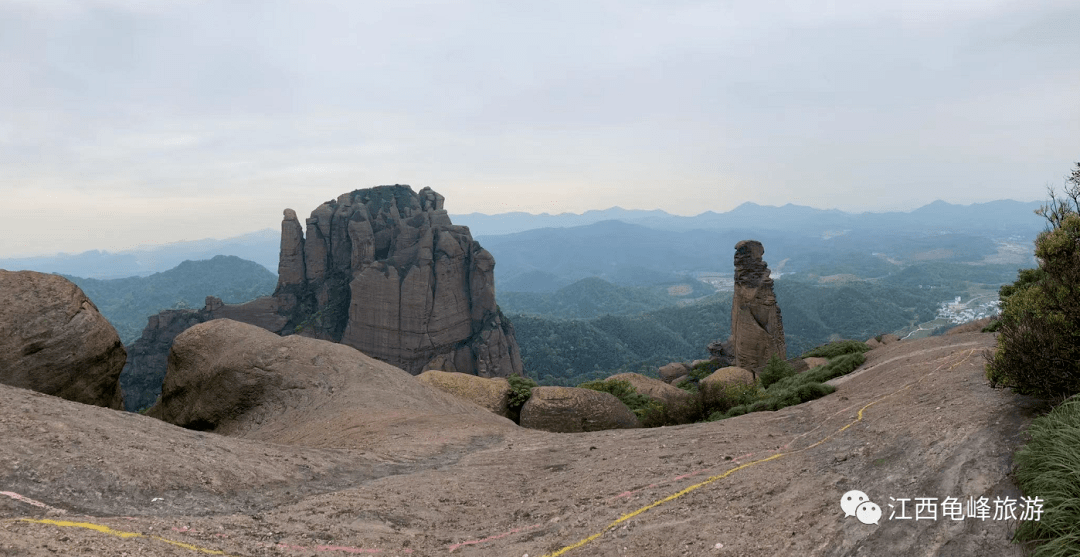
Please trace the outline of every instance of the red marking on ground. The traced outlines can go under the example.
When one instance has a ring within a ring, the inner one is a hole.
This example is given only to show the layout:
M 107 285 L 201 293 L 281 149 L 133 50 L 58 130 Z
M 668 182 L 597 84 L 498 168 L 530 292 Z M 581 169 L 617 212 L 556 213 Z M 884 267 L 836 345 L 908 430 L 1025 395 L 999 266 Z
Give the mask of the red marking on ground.
M 377 549 L 366 549 L 341 546 L 335 546 L 319 545 L 315 547 L 315 551 L 339 551 L 341 552 L 358 554 L 363 553 L 370 554 L 379 553 L 383 550 Z
M 470 540 L 449 546 L 449 551 L 451 552 L 463 546 L 470 545 L 474 545 L 502 538 L 513 534 L 532 529 L 539 528 L 542 524 L 536 524 L 530 526 L 519 528 L 500 534 L 477 540 Z
M 49 510 L 58 512 L 62 514 L 67 512 L 64 510 L 55 508 L 43 503 L 10 491 L 0 491 L 0 495 L 4 495 L 18 501 Z

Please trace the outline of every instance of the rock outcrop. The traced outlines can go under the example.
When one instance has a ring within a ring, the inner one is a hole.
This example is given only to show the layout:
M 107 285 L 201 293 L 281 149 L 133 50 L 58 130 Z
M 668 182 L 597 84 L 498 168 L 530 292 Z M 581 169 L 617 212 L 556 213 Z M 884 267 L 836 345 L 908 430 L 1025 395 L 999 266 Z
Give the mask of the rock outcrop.
M 171 350 L 160 402 L 146 414 L 179 426 L 233 436 L 308 447 L 348 447 L 389 446 L 402 431 L 419 432 L 437 431 L 441 440 L 468 443 L 473 436 L 503 434 L 516 428 L 511 421 L 491 414 L 487 410 L 426 385 L 404 371 L 341 344 L 293 335 L 282 337 L 255 326 L 227 319 L 217 319 L 193 326 L 176 337 Z
M 581 388 L 569 387 L 548 386 L 533 388 L 529 399 L 522 408 L 520 415 L 520 426 L 528 428 L 567 433 L 639 427 L 639 422 L 633 412 L 615 396 L 608 393 Z
M 120 377 L 120 383 L 124 392 L 125 410 L 137 411 L 148 407 L 154 403 L 161 391 L 162 383 L 166 373 L 169 351 L 175 338 L 181 333 L 194 325 L 216 319 L 225 318 L 256 325 L 269 330 L 281 330 L 286 320 L 276 313 L 277 300 L 271 297 L 261 298 L 245 304 L 224 304 L 218 297 L 208 296 L 205 301 L 205 307 L 199 310 L 166 310 L 150 317 L 141 337 L 127 348 L 127 359 Z
M 131 346 L 133 356 L 124 374 L 125 385 L 141 385 L 140 393 L 159 384 L 164 375 L 169 346 L 178 333 L 195 324 L 222 317 L 252 324 L 282 335 L 294 334 L 342 343 L 414 374 L 429 370 L 465 373 L 482 377 L 502 377 L 525 373 L 512 326 L 494 303 L 494 257 L 473 240 L 467 227 L 453 225 L 443 207 L 443 197 L 427 187 L 415 194 L 409 186 L 398 185 L 356 190 L 318 206 L 307 220 L 307 235 L 292 208 L 283 213 L 278 285 L 272 296 L 233 306 L 209 296 L 203 310 L 169 310 L 151 318 L 141 338 Z M 158 395 L 154 391 L 151 398 L 140 394 L 131 409 L 143 407 Z
M 0 382 L 82 403 L 123 410 L 123 398 L 118 378 L 126 358 L 125 350 L 116 331 L 79 287 L 62 277 L 29 271 L 11 272 L 0 269 Z
M 509 403 L 512 389 L 506 378 L 484 378 L 462 373 L 430 370 L 422 373 L 417 377 L 420 382 L 462 399 L 476 404 L 502 417 L 512 418 L 509 411 Z
M 701 384 L 717 387 L 730 384 L 739 383 L 750 385 L 755 382 L 755 376 L 750 371 L 740 367 L 731 366 L 723 368 L 717 370 L 708 376 L 701 380 Z
M 690 372 L 690 366 L 680 362 L 672 362 L 659 368 L 658 373 L 660 377 L 664 382 L 669 383 L 680 377 L 687 376 Z
M 762 369 L 772 355 L 776 354 L 782 359 L 786 359 L 785 341 L 780 309 L 777 303 L 769 270 L 762 258 L 765 250 L 759 241 L 746 240 L 736 243 L 734 287 L 730 346 L 733 354 L 733 364 L 756 373 Z
M 283 331 L 342 343 L 415 374 L 428 369 L 465 373 L 486 377 L 502 377 L 522 373 L 523 367 L 512 327 L 495 304 L 492 255 L 473 240 L 467 227 L 453 225 L 443 207 L 443 197 L 427 187 L 415 194 L 408 186 L 394 185 L 353 191 L 317 207 L 306 221 L 306 236 L 301 237 L 294 211 L 286 210 L 282 228 L 282 250 L 278 287 L 274 295 L 288 320 Z
M 629 382 L 639 394 L 646 396 L 655 401 L 672 408 L 690 403 L 694 396 L 689 392 L 659 380 L 636 373 L 622 373 L 608 377 L 607 380 L 621 380 Z

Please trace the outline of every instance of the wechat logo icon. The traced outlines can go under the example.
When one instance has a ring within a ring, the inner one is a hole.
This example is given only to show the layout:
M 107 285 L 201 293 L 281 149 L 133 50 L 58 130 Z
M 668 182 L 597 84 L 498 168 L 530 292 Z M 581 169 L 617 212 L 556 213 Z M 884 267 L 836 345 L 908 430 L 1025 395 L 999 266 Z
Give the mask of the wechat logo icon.
M 857 490 L 852 490 L 843 495 L 840 503 L 842 509 L 845 513 L 845 517 L 854 516 L 864 524 L 879 524 L 882 512 L 879 506 L 872 502 L 865 493 Z

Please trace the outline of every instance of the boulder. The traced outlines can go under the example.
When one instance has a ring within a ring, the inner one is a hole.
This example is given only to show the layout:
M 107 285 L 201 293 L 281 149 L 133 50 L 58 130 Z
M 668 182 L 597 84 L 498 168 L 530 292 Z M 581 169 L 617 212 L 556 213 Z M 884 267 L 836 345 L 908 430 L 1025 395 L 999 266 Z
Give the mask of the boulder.
M 522 408 L 520 415 L 520 425 L 527 428 L 566 433 L 595 431 L 612 429 L 635 428 L 639 426 L 637 418 L 633 412 L 616 397 L 608 393 L 573 387 L 546 386 L 533 388 L 529 399 Z
M 690 371 L 690 367 L 683 363 L 677 362 L 673 362 L 659 368 L 658 373 L 662 380 L 669 383 L 679 377 L 687 375 Z
M 734 287 L 732 306 L 731 344 L 734 357 L 734 365 L 756 372 L 763 369 L 769 358 L 775 354 L 786 360 L 786 349 L 781 314 L 773 289 L 773 281 L 766 263 L 762 259 L 765 250 L 759 241 L 746 240 L 736 243 Z
M 224 304 L 218 297 L 208 296 L 205 300 L 205 307 L 199 310 L 165 310 L 148 318 L 148 322 L 140 338 L 127 347 L 128 357 L 119 380 L 125 393 L 125 408 L 129 411 L 137 411 L 148 407 L 154 403 L 161 392 L 162 382 L 166 373 L 169 351 L 175 338 L 184 331 L 197 324 L 224 318 L 256 325 L 269 330 L 281 329 L 286 319 L 278 314 L 278 300 L 271 297 L 260 298 L 244 304 Z
M 717 370 L 700 381 L 702 385 L 718 386 L 736 383 L 751 384 L 755 383 L 755 377 L 753 373 L 746 369 L 734 366 L 730 366 Z
M 872 349 L 874 349 L 885 345 L 882 342 L 878 341 L 876 337 L 873 337 L 864 342 L 864 343 Z
M 294 335 L 282 337 L 259 327 L 226 319 L 217 319 L 191 327 L 176 337 L 171 349 L 160 401 L 146 413 L 151 416 L 182 427 L 271 442 L 312 447 L 394 447 L 414 437 L 438 439 L 434 446 L 451 441 L 466 443 L 476 436 L 508 434 L 517 426 L 476 405 L 424 384 L 405 371 L 369 357 L 346 345 Z
M 447 372 L 436 370 L 431 370 L 421 373 L 418 377 L 420 382 L 478 405 L 500 416 L 510 418 L 509 409 L 509 402 L 511 394 L 511 387 L 506 378 L 484 378 L 473 375 L 456 372 Z
M 622 373 L 608 377 L 607 380 L 623 380 L 629 382 L 637 392 L 665 405 L 672 408 L 688 403 L 693 397 L 691 393 L 657 379 L 652 378 L 636 373 Z
M 811 369 L 828 363 L 828 359 L 820 357 L 809 357 L 803 359 L 806 365 L 806 369 Z
M 82 403 L 123 410 L 123 400 L 119 379 L 127 354 L 116 331 L 77 285 L 60 276 L 27 271 L 11 272 L 0 269 L 0 382 Z
M 891 344 L 895 342 L 899 342 L 901 340 L 899 336 L 891 333 L 889 334 L 882 335 L 880 342 L 885 345 Z

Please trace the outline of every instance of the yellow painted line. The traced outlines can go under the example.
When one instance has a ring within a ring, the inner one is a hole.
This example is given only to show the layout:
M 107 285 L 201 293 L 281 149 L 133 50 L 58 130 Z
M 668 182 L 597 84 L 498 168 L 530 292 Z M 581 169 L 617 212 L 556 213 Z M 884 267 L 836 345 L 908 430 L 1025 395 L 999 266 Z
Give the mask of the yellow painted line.
M 48 519 L 34 519 L 25 518 L 17 520 L 21 522 L 52 525 L 59 527 L 69 527 L 82 528 L 117 537 L 124 539 L 144 537 L 169 544 L 189 550 L 194 552 L 213 555 L 227 555 L 222 551 L 209 549 L 156 536 L 142 534 L 135 532 L 130 532 L 115 530 L 106 526 L 87 522 L 60 521 Z
M 856 419 L 818 441 L 803 448 L 788 452 L 775 454 L 769 457 L 749 462 L 707 479 L 702 482 L 688 487 L 663 499 L 659 500 L 620 517 L 596 533 L 573 544 L 552 553 L 546 554 L 542 557 L 557 557 L 565 553 L 583 546 L 599 538 L 605 533 L 625 521 L 653 508 L 681 497 L 693 491 L 717 481 L 745 468 L 808 450 L 818 446 L 846 430 L 858 422 L 863 420 L 864 411 L 873 405 L 910 388 L 924 378 L 942 369 L 938 368 L 888 394 L 881 397 L 865 405 L 858 411 Z M 972 348 L 965 357 L 946 369 L 950 371 L 965 361 L 976 351 Z

